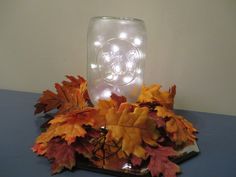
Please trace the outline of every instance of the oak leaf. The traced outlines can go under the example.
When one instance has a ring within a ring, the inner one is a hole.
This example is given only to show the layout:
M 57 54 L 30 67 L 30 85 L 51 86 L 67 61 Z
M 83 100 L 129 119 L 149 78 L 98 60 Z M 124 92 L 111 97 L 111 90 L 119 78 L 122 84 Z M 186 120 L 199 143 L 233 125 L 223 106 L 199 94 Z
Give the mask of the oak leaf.
M 64 81 L 60 84 L 56 83 L 55 86 L 57 93 L 55 93 L 49 90 L 44 91 L 42 95 L 39 99 L 37 104 L 35 106 L 35 114 L 42 112 L 46 113 L 54 109 L 58 109 L 58 114 L 65 113 L 71 110 L 80 108 L 81 109 L 82 109 L 87 106 L 88 102 L 89 102 L 89 98 L 87 90 L 87 84 L 86 80 L 79 76 L 76 78 L 72 76 L 68 76 L 66 77 L 70 80 L 68 81 Z
M 174 99 L 176 92 L 176 86 L 174 85 L 168 90 L 170 91 L 161 91 L 161 86 L 157 84 L 147 87 L 143 86 L 141 92 L 140 96 L 138 98 L 138 102 L 141 103 L 149 103 L 157 105 L 160 105 L 166 107 L 170 109 L 173 109 Z
M 158 132 L 150 126 L 148 114 L 148 108 L 145 107 L 143 108 L 136 107 L 133 112 L 129 111 L 129 109 L 125 109 L 121 111 L 117 111 L 116 109 L 112 108 L 109 109 L 107 114 L 106 117 L 106 128 L 108 129 L 107 140 L 107 141 L 112 140 L 114 140 L 118 142 L 121 141 L 122 152 L 123 151 L 128 155 L 133 154 L 137 156 L 138 157 L 145 158 L 145 154 L 146 154 L 145 150 L 142 146 L 142 141 L 149 144 L 154 146 L 156 145 L 155 141 L 159 136 Z
M 174 142 L 178 145 L 185 145 L 192 144 L 196 139 L 195 133 L 198 131 L 193 127 L 192 123 L 187 120 L 183 117 L 175 114 L 172 110 L 168 110 L 167 108 L 158 106 L 156 109 L 157 111 L 157 116 L 162 118 L 166 119 L 166 130 L 169 135 L 169 136 L 173 142 Z
M 176 177 L 176 173 L 179 173 L 180 171 L 180 170 L 179 166 L 169 160 L 169 157 L 172 157 L 177 155 L 177 153 L 170 147 L 162 147 L 162 146 L 155 149 L 148 147 L 146 149 L 147 152 L 150 157 L 150 161 L 147 167 L 151 173 L 152 177 L 159 177 L 160 173 L 161 174 L 165 177 Z

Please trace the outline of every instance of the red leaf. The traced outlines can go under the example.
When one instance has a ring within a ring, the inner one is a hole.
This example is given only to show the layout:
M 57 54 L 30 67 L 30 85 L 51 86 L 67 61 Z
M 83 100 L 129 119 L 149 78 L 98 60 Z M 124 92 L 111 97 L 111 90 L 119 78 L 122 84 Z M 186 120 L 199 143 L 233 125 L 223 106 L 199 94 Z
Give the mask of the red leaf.
M 54 139 L 52 139 L 48 144 L 47 151 L 45 156 L 50 160 L 52 160 L 52 172 L 53 174 L 58 173 L 65 168 L 69 169 L 71 170 L 75 165 L 75 152 L 72 146 L 69 145 L 64 141 L 58 138 Z
M 127 101 L 126 99 L 127 98 L 123 96 L 119 96 L 113 93 L 112 94 L 110 97 L 112 100 L 116 102 L 117 106 L 118 108 L 122 102 L 123 103 Z
M 133 166 L 140 166 L 142 162 L 142 158 L 136 157 L 138 156 L 133 155 L 131 159 L 131 162 Z
M 156 113 L 152 112 L 150 113 L 149 114 L 151 119 L 153 119 L 155 121 L 158 128 L 163 127 L 167 124 L 166 123 L 165 120 L 161 117 L 157 116 Z
M 75 147 L 75 151 L 76 151 L 80 154 L 85 155 L 83 156 L 89 158 L 94 154 L 92 153 L 94 149 L 94 145 L 93 145 L 86 141 L 80 141 Z
M 149 171 L 150 171 L 152 176 L 155 177 L 159 177 L 160 173 L 161 174 L 165 177 L 176 177 L 176 173 L 180 172 L 180 167 L 168 159 L 168 157 L 175 156 L 177 155 L 173 148 L 169 147 L 160 147 L 156 149 L 155 149 L 148 147 L 147 146 L 146 150 L 148 154 L 151 157 L 148 166 Z

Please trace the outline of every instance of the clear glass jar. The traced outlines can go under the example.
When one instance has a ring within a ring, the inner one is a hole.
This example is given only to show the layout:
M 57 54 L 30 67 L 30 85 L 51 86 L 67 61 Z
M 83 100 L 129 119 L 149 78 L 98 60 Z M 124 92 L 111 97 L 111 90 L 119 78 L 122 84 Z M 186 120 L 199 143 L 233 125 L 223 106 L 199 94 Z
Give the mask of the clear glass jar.
M 144 63 L 146 56 L 146 52 L 147 36 L 144 22 L 140 19 L 130 18 L 104 17 L 95 17 L 90 20 L 88 29 L 87 48 L 87 69 L 88 89 L 90 97 L 93 103 L 96 103 L 100 99 L 108 99 L 112 93 L 125 96 L 130 101 L 136 101 L 141 89 L 143 83 Z

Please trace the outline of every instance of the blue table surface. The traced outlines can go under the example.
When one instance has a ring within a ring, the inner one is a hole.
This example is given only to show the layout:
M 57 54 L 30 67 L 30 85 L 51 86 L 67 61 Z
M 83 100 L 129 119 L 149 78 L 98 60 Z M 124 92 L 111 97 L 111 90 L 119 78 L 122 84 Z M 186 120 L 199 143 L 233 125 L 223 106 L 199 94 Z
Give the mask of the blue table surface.
M 48 161 L 44 158 L 36 156 L 30 149 L 33 144 L 35 139 L 40 133 L 39 127 L 42 121 L 33 114 L 34 108 L 33 106 L 36 102 L 40 94 L 33 93 L 21 92 L 16 91 L 0 90 L 0 115 L 1 119 L 0 126 L 0 177 L 50 177 L 50 166 Z M 198 112 L 179 110 L 175 110 L 180 114 L 184 116 L 194 124 L 199 131 L 198 136 L 198 144 L 201 151 L 199 155 L 181 164 L 182 174 L 178 175 L 180 177 L 236 177 L 236 116 L 231 116 Z M 56 177 L 109 177 L 109 175 L 101 174 L 82 170 L 78 170 L 74 172 L 66 171 L 60 174 L 56 175 Z

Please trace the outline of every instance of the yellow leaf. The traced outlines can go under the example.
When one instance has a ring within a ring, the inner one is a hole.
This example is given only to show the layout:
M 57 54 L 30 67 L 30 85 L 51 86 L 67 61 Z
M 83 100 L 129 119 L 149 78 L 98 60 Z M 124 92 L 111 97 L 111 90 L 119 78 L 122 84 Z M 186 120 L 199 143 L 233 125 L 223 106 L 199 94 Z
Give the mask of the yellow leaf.
M 123 111 L 118 111 L 114 108 L 110 108 L 106 116 L 106 127 L 108 130 L 107 139 L 105 140 L 109 141 L 114 140 L 118 142 L 121 141 L 122 152 L 123 150 L 128 156 L 132 153 L 138 157 L 143 158 L 145 158 L 145 150 L 142 146 L 143 141 L 154 146 L 156 138 L 158 138 L 155 131 L 154 131 L 148 127 L 149 118 L 148 115 L 148 108 L 144 107 L 142 108 L 136 107 L 133 112 L 132 110 L 131 112 L 128 108 L 121 110 Z
M 147 87 L 143 86 L 140 96 L 138 98 L 138 102 L 143 103 L 150 103 L 154 102 L 165 107 L 170 108 L 168 109 L 173 109 L 174 99 L 176 91 L 176 87 L 175 85 L 170 88 L 169 91 L 161 91 L 161 86 L 157 84 Z

